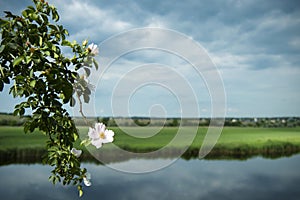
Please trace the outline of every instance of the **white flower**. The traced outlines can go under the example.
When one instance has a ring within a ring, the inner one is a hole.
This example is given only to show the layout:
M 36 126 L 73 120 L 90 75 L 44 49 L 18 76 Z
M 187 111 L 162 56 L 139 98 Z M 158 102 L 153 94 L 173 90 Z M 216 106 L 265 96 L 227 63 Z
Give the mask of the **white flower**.
M 88 82 L 87 81 L 87 86 L 90 91 L 95 91 L 95 86 L 92 84 Z
M 99 49 L 96 44 L 93 43 L 89 45 L 88 48 L 88 49 L 92 56 L 93 55 L 94 56 L 98 54 L 99 53 Z
M 83 181 L 86 186 L 91 186 L 92 184 L 90 180 L 91 178 L 91 174 L 90 173 L 86 173 L 84 177 L 83 176 Z
M 89 128 L 89 132 L 88 133 L 90 141 L 91 139 L 91 144 L 95 146 L 97 148 L 99 148 L 103 145 L 101 144 L 113 142 L 114 138 L 113 139 L 114 134 L 115 133 L 111 130 L 106 129 L 105 125 L 102 123 L 96 123 L 95 126 L 95 128 Z
M 82 87 L 87 87 L 90 91 L 94 91 L 95 90 L 95 86 L 89 82 L 91 81 L 88 80 L 88 76 L 84 74 L 82 75 L 78 78 L 77 77 L 77 81 L 81 86 L 82 84 Z M 83 88 L 85 89 L 87 88 Z
M 82 150 L 77 150 L 76 148 L 72 148 L 71 151 L 71 153 L 75 155 L 76 157 L 80 157 L 81 153 L 82 155 Z

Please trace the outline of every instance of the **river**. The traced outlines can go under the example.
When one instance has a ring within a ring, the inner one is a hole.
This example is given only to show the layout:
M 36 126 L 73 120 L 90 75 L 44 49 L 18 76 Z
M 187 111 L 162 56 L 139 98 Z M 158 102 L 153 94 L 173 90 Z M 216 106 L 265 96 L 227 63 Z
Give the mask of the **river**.
M 86 167 L 92 175 L 92 187 L 84 187 L 84 196 L 80 199 L 122 199 L 126 200 L 141 199 L 145 200 L 176 199 L 196 199 L 215 200 L 219 199 L 226 200 L 242 200 L 253 199 L 258 200 L 262 199 L 279 200 L 286 199 L 293 200 L 300 199 L 300 154 L 289 157 L 285 157 L 274 159 L 269 159 L 257 157 L 246 160 L 203 160 L 193 159 L 189 160 L 179 159 L 172 164 L 155 172 L 136 174 L 122 172 L 103 165 L 99 165 L 92 163 L 83 163 L 83 167 Z M 33 199 L 54 200 L 79 199 L 77 189 L 71 186 L 63 186 L 59 184 L 54 186 L 48 180 L 51 171 L 51 167 L 39 164 L 8 164 L 0 167 L 0 189 L 1 199 L 6 200 L 35 200 Z M 132 166 L 147 165 L 154 162 L 163 162 L 168 160 L 164 158 L 155 160 L 143 159 L 135 160 L 133 159 L 112 164 L 113 168 L 121 168 L 125 166 Z

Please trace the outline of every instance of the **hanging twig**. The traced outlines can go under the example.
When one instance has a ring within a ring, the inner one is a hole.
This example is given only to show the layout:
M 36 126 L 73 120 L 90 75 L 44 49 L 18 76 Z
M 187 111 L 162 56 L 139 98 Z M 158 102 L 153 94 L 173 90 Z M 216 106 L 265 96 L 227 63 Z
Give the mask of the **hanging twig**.
M 77 90 L 74 91 L 76 91 L 76 95 L 79 102 L 79 112 L 83 118 L 85 122 L 88 126 L 91 126 L 91 123 L 90 125 L 87 119 L 87 118 L 83 112 L 83 104 L 80 98 L 80 96 Z

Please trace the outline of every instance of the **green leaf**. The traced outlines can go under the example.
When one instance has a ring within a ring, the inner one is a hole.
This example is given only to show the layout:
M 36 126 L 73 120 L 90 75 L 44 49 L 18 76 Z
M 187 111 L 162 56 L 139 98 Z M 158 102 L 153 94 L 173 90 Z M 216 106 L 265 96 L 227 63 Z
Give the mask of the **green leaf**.
M 17 50 L 18 49 L 18 45 L 15 43 L 12 42 L 7 44 L 8 49 L 12 49 Z
M 43 39 L 40 35 L 39 37 L 39 44 L 41 47 L 43 43 Z
M 4 77 L 3 80 L 4 83 L 9 84 L 10 82 L 9 78 L 8 77 Z
M 30 78 L 32 78 L 34 74 L 34 70 L 32 68 L 30 71 Z
M 65 84 L 62 88 L 63 93 L 66 99 L 69 100 L 71 97 L 73 93 L 73 88 L 72 84 L 68 83 L 65 83 Z
M 73 134 L 74 141 L 76 141 L 78 138 L 78 134 L 74 133 Z
M 13 113 L 14 116 L 18 115 L 19 111 L 19 109 L 15 109 Z
M 17 21 L 17 26 L 18 24 L 21 28 L 23 25 L 20 21 Z
M 4 85 L 2 81 L 0 81 L 0 91 L 2 91 L 4 87 Z
M 49 25 L 49 26 L 52 30 L 57 31 L 59 30 L 58 27 L 52 24 Z
M 19 65 L 24 59 L 24 56 L 22 56 L 15 58 L 13 61 L 13 66 Z
M 33 14 L 32 13 L 30 17 L 34 20 L 37 20 L 38 19 L 38 15 L 34 13 Z
M 70 101 L 70 106 L 73 107 L 75 106 L 76 102 L 75 98 L 72 97 Z
M 81 140 L 83 141 L 79 144 L 82 146 L 82 145 L 87 146 L 91 144 L 91 140 L 87 139 L 85 140 Z
M 29 64 L 32 60 L 31 61 L 31 56 L 26 56 L 25 58 L 26 64 Z
M 24 132 L 25 134 L 28 133 L 30 126 L 30 124 L 26 123 L 24 125 Z
M 54 56 L 55 60 L 57 58 L 59 58 L 59 54 L 55 53 L 54 52 Z
M 87 43 L 88 45 L 88 40 L 84 40 L 82 43 L 82 46 L 86 47 Z
M 0 18 L 0 27 L 5 27 L 5 25 L 9 23 L 9 22 Z
M 84 94 L 83 96 L 85 104 L 86 103 L 88 103 L 90 99 L 89 95 L 88 94 Z
M 35 8 L 33 6 L 28 6 L 27 9 L 28 7 L 28 12 L 29 10 L 31 14 L 33 12 L 31 11 L 35 11 Z
M 53 44 L 51 48 L 52 50 L 53 51 L 55 52 L 56 50 L 56 46 L 54 45 Z
M 5 45 L 1 45 L 0 49 L 0 53 L 2 53 L 5 48 Z
M 4 11 L 5 14 L 6 12 L 6 18 L 10 18 L 16 16 L 14 15 L 9 11 Z
M 51 7 L 52 17 L 53 20 L 57 22 L 59 20 L 59 16 L 55 8 L 53 7 Z
M 88 77 L 90 74 L 90 69 L 88 68 L 84 68 L 85 71 Z
M 67 40 L 63 40 L 62 43 L 63 46 L 72 46 L 71 42 Z
M 24 115 L 25 111 L 25 109 L 24 108 L 20 108 L 19 113 L 20 116 Z
M 82 186 L 78 186 L 78 188 L 77 188 L 79 192 L 79 196 L 80 198 L 83 194 Z
M 0 67 L 0 71 L 2 76 L 4 77 L 5 75 L 3 71 L 1 64 Z
M 19 82 L 24 82 L 25 78 L 25 77 L 21 75 L 17 75 L 15 78 L 16 81 Z
M 84 92 L 86 93 L 84 94 L 90 95 L 91 94 L 91 90 L 87 87 L 86 87 Z
M 33 89 L 34 88 L 36 84 L 36 80 L 32 80 L 30 83 L 30 85 Z
M 63 93 L 62 92 L 59 96 L 60 99 L 65 99 L 65 97 Z
M 22 13 L 22 14 L 26 19 L 28 15 L 27 10 L 24 10 Z
M 98 63 L 93 57 L 93 62 L 95 66 L 96 70 L 98 70 L 99 66 L 98 67 Z
M 63 33 L 66 35 L 70 35 L 69 34 L 68 30 L 64 29 Z
M 51 52 L 50 51 L 46 51 L 44 52 L 46 56 L 50 56 L 51 54 Z

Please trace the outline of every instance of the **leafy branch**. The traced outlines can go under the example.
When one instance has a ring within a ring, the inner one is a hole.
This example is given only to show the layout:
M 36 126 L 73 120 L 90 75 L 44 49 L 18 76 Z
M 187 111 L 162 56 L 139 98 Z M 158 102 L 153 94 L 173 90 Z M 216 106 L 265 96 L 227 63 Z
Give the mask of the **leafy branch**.
M 85 117 L 82 110 L 82 98 L 85 103 L 89 103 L 91 91 L 85 77 L 80 76 L 79 71 L 81 69 L 85 70 L 86 77 L 90 75 L 90 70 L 93 66 L 98 70 L 98 65 L 94 58 L 97 52 L 93 45 L 87 46 L 88 41 L 84 41 L 80 46 L 76 41 L 72 42 L 67 40 L 68 32 L 62 25 L 58 24 L 60 18 L 56 8 L 43 0 L 33 0 L 34 6 L 29 6 L 24 10 L 20 16 L 15 15 L 8 11 L 5 11 L 5 17 L 0 19 L 0 24 L 1 30 L 0 35 L 1 39 L 0 48 L 0 91 L 2 91 L 5 84 L 9 84 L 10 88 L 9 92 L 14 98 L 18 97 L 22 97 L 23 102 L 16 105 L 14 109 L 14 114 L 22 117 L 28 111 L 32 113 L 29 119 L 24 126 L 25 133 L 32 132 L 36 129 L 41 130 L 49 139 L 47 142 L 47 154 L 42 161 L 54 167 L 52 174 L 49 178 L 53 183 L 59 182 L 76 185 L 81 196 L 82 194 L 82 182 L 87 178 L 87 169 L 81 168 L 79 158 L 71 152 L 75 142 L 78 138 L 79 134 L 74 122 L 65 108 L 66 105 L 75 106 L 75 100 L 74 95 L 78 99 L 80 106 L 80 113 Z M 69 58 L 62 53 L 62 47 L 67 47 L 74 57 Z

